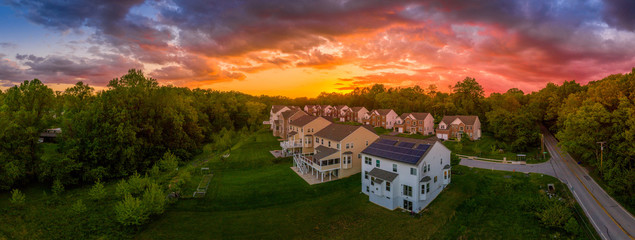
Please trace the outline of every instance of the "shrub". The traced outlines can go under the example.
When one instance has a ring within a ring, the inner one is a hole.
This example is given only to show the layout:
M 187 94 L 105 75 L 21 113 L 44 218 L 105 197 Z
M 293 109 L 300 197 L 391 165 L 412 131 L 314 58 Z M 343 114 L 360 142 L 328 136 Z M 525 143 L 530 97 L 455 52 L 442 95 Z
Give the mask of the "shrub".
M 97 201 L 101 200 L 105 198 L 107 193 L 103 185 L 100 181 L 100 179 L 97 179 L 97 180 L 94 185 L 93 185 L 89 191 L 89 195 L 90 199 Z
M 580 229 L 579 225 L 576 219 L 572 217 L 571 216 L 564 226 L 564 230 L 574 235 L 576 235 L 579 233 Z
M 163 213 L 165 206 L 166 202 L 165 200 L 165 196 L 163 192 L 157 184 L 152 183 L 144 192 L 143 197 L 143 204 L 145 211 L 149 214 L 159 214 Z
M 570 210 L 563 204 L 559 202 L 555 202 L 550 203 L 548 207 L 539 213 L 540 218 L 543 224 L 550 227 L 563 227 L 566 222 L 568 221 L 572 214 Z
M 149 170 L 150 176 L 157 177 L 161 174 L 160 168 L 159 168 L 157 164 L 156 164 Z
M 53 183 L 52 188 L 52 192 L 55 196 L 59 196 L 63 191 L 64 193 L 64 186 L 59 179 L 56 179 Z
M 129 194 L 130 194 L 130 188 L 126 180 L 122 179 L 117 183 L 115 191 L 116 192 L 116 196 L 121 198 Z
M 114 208 L 116 219 L 118 222 L 126 226 L 135 225 L 140 225 L 144 223 L 147 219 L 148 215 L 143 206 L 141 200 L 132 196 L 128 193 L 124 198 L 124 199 L 116 204 Z
M 169 151 L 164 154 L 162 158 L 158 163 L 159 167 L 160 167 L 161 171 L 170 172 L 171 172 L 175 171 L 178 166 L 179 161 L 180 159 Z
M 11 203 L 16 206 L 23 206 L 25 202 L 26 199 L 25 194 L 23 194 L 20 190 L 16 189 L 11 190 L 12 196 L 10 200 Z
M 142 177 L 137 173 L 134 174 L 129 178 L 127 182 L 129 191 L 132 195 L 137 196 L 141 194 L 150 183 L 150 179 L 146 176 L 147 177 Z
M 81 214 L 87 211 L 87 208 L 81 199 L 79 200 L 71 206 L 71 211 L 76 214 Z

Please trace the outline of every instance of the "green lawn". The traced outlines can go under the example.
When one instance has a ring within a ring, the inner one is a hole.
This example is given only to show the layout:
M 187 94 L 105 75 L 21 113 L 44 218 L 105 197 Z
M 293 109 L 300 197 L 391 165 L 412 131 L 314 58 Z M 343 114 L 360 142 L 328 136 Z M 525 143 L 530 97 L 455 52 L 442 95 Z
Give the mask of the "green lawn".
M 460 143 L 457 141 L 444 141 L 443 144 L 450 149 L 453 153 L 472 156 L 477 156 L 485 158 L 497 159 L 502 160 L 504 157 L 508 160 L 517 160 L 517 154 L 526 154 L 526 159 L 527 163 L 537 163 L 544 162 L 550 158 L 550 156 L 547 152 L 546 158 L 543 158 L 540 147 L 531 148 L 529 152 L 518 152 L 520 153 L 511 152 L 508 144 L 497 140 L 488 133 L 483 133 L 481 139 L 474 141 L 467 141 L 464 143 Z M 496 151 L 492 151 L 492 146 L 495 145 L 497 150 Z M 498 151 L 498 149 L 503 149 L 502 153 Z
M 528 177 L 521 173 L 516 173 L 469 169 L 462 166 L 454 167 L 453 183 L 418 218 L 399 211 L 390 211 L 369 202 L 368 197 L 360 192 L 360 175 L 316 185 L 309 185 L 290 169 L 292 160 L 274 161 L 272 156 L 264 157 L 269 150 L 261 146 L 268 145 L 275 147 L 275 138 L 258 134 L 255 141 L 249 140 L 233 150 L 231 157 L 221 164 L 214 160 L 207 163 L 211 166 L 224 166 L 216 171 L 205 198 L 182 200 L 168 209 L 165 214 L 145 227 L 136 238 L 143 239 L 285 239 L 295 238 L 306 239 L 450 239 L 546 239 L 555 235 L 568 236 L 565 231 L 544 227 L 534 215 L 523 207 L 523 199 L 532 199 L 544 197 L 540 190 L 545 188 L 547 183 L 555 183 L 561 195 L 567 198 L 565 187 L 554 178 L 533 174 Z M 582 234 L 581 239 L 589 237 Z
M 290 169 L 291 162 L 290 158 L 274 159 L 268 151 L 279 148 L 278 142 L 268 131 L 261 131 L 236 144 L 227 159 L 221 158 L 208 147 L 189 164 L 180 167 L 179 175 L 185 172 L 192 174 L 183 187 L 184 198 L 169 207 L 163 215 L 153 218 L 151 222 L 141 227 L 123 227 L 114 220 L 113 205 L 120 199 L 111 196 L 101 202 L 89 201 L 87 194 L 89 186 L 67 190 L 57 201 L 51 201 L 50 186 L 34 185 L 24 189 L 27 199 L 26 207 L 18 208 L 9 203 L 10 193 L 0 192 L 0 239 L 125 239 L 129 238 L 150 239 L 276 239 L 302 238 L 341 239 L 545 239 L 557 235 L 566 237 L 571 236 L 562 230 L 545 227 L 535 215 L 527 210 L 527 199 L 546 198 L 539 190 L 545 188 L 546 183 L 556 183 L 559 195 L 567 199 L 571 198 L 565 187 L 554 178 L 533 174 L 528 177 L 521 173 L 516 173 L 471 169 L 461 166 L 454 166 L 452 184 L 419 216 L 413 217 L 398 210 L 390 211 L 369 202 L 367 196 L 360 193 L 360 175 L 326 183 L 310 186 Z M 210 167 L 214 172 L 207 195 L 202 198 L 191 198 L 191 192 L 201 178 L 200 167 Z M 81 215 L 70 211 L 71 205 L 81 198 L 89 210 Z M 114 183 L 105 183 L 109 194 L 114 194 Z M 580 235 L 581 239 L 589 238 L 588 232 Z M 582 224 L 586 218 L 578 218 Z
M 386 129 L 382 127 L 375 127 L 374 129 L 376 133 L 376 134 L 380 135 L 384 135 L 392 132 L 394 131 L 390 129 Z

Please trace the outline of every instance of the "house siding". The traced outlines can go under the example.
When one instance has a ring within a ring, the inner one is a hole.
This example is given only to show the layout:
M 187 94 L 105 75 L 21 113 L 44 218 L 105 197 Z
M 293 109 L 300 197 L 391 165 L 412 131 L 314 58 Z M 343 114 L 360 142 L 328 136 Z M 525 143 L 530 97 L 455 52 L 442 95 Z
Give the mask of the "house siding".
M 448 179 L 445 183 L 443 178 L 445 170 L 443 168 L 446 164 L 450 164 L 450 150 L 448 149 L 439 142 L 435 142 L 428 153 L 417 165 L 409 164 L 373 156 L 361 153 L 363 159 L 369 156 L 372 160 L 370 166 L 362 161 L 362 172 L 361 176 L 362 184 L 362 192 L 368 195 L 370 201 L 391 210 L 398 208 L 404 208 L 403 204 L 403 200 L 407 200 L 411 202 L 413 211 L 418 212 L 422 210 L 430 204 L 442 191 L 451 181 L 451 175 L 448 175 Z M 379 184 L 371 184 L 371 176 L 366 179 L 365 173 L 370 171 L 376 167 L 376 160 L 380 160 L 380 169 L 391 172 L 393 172 L 393 164 L 397 164 L 397 173 L 399 174 L 391 183 L 391 192 L 385 191 L 386 181 Z M 430 191 L 425 194 L 425 198 L 420 194 L 422 183 L 418 182 L 425 176 L 430 176 Z M 403 184 L 412 187 L 412 196 L 403 196 Z M 422 169 L 424 164 L 430 164 L 430 171 L 423 173 Z M 410 171 L 411 168 L 417 168 L 417 175 L 411 175 Z M 437 177 L 437 182 L 433 182 L 435 177 Z M 383 190 L 379 194 L 377 190 Z M 371 191 L 366 191 L 367 187 Z

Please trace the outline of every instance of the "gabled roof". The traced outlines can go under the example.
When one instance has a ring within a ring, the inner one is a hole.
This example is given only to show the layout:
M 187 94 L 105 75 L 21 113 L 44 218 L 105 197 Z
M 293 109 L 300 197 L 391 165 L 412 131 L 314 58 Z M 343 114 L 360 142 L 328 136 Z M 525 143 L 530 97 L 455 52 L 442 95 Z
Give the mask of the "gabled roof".
M 304 115 L 308 115 L 305 112 L 299 109 L 294 109 L 286 111 L 285 110 L 282 114 L 282 117 L 285 119 L 287 119 L 294 115 L 295 114 L 299 112 L 300 112 Z
M 392 111 L 394 110 L 391 109 L 378 109 L 374 110 L 377 111 L 379 115 L 380 114 L 382 116 L 386 116 L 388 114 Z
M 321 130 L 316 133 L 315 134 L 316 137 L 325 138 L 336 141 L 340 141 L 348 136 L 359 128 L 360 126 L 349 125 L 332 123 L 328 125 L 328 126 Z
M 390 136 L 382 136 L 362 151 L 362 153 L 391 160 L 416 165 L 425 157 L 436 142 L 435 140 L 407 138 Z
M 377 168 L 373 168 L 368 174 L 376 178 L 379 178 L 387 181 L 390 182 L 394 181 L 394 180 L 398 175 L 399 174 Z
M 283 109 L 284 108 L 288 106 L 280 105 L 272 105 L 272 112 L 276 113 Z
M 451 168 L 449 164 L 446 164 L 443 169 L 450 169 Z
M 339 110 L 340 110 L 345 107 L 347 107 L 347 105 L 338 105 L 335 107 Z
M 418 112 L 413 112 L 415 113 L 410 113 L 415 119 L 420 120 L 424 120 L 429 114 L 430 116 L 430 113 Z
M 432 179 L 428 176 L 423 177 L 420 181 L 421 182 L 428 182 Z
M 360 128 L 365 128 L 365 127 L 357 125 L 353 125 L 341 124 L 332 123 L 323 129 L 314 134 L 317 137 L 329 139 L 335 141 L 340 141 L 342 140 Z M 373 132 L 374 134 L 374 131 L 370 131 Z
M 301 127 L 302 127 L 315 120 L 318 118 L 323 118 L 318 116 L 305 115 L 297 119 L 291 121 L 290 125 Z
M 354 112 L 358 112 L 362 110 L 363 109 L 365 109 L 365 107 L 353 107 L 350 109 Z
M 314 159 L 321 160 L 321 159 L 329 156 L 339 151 L 339 150 L 331 148 L 329 148 L 321 145 L 315 148 L 316 152 L 313 156 Z
M 465 124 L 468 125 L 473 125 L 476 121 L 478 118 L 478 116 L 470 115 L 472 116 L 458 115 L 456 116 L 444 116 L 442 120 L 441 121 L 448 125 L 450 124 L 458 118 L 459 119 Z
M 403 120 L 405 120 L 408 116 L 412 116 L 415 120 L 423 120 L 429 115 L 431 115 L 428 113 L 418 112 L 415 112 L 411 113 L 405 113 L 401 114 L 400 118 Z

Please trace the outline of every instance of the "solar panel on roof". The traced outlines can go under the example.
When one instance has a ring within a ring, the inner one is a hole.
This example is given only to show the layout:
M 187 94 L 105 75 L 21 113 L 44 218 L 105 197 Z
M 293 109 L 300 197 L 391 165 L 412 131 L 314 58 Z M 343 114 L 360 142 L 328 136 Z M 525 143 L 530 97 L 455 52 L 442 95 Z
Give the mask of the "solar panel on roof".
M 399 147 L 410 148 L 412 148 L 415 144 L 416 143 L 406 142 L 402 142 L 398 144 Z
M 427 149 L 431 146 L 427 144 L 422 144 L 418 145 L 415 149 L 424 150 L 422 151 L 427 151 Z
M 403 142 L 397 145 L 393 145 L 398 142 L 396 141 L 385 139 L 380 139 L 380 140 L 372 144 L 361 152 L 379 157 L 385 158 L 411 164 L 416 164 L 419 159 L 423 156 L 430 146 L 431 145 L 425 144 L 419 144 L 415 149 L 411 147 L 417 144 L 410 145 Z

